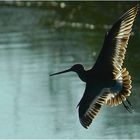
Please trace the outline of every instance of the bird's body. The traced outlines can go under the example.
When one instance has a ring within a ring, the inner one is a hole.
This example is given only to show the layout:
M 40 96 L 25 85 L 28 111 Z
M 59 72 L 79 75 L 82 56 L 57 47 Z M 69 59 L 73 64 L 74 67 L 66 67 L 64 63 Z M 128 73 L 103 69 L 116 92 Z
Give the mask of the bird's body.
M 91 69 L 86 71 L 82 65 L 81 64 L 77 64 L 71 67 L 70 69 L 50 75 L 51 76 L 71 71 L 76 72 L 81 80 L 86 83 L 86 87 L 83 96 L 78 105 L 79 114 L 79 118 L 81 123 L 83 127 L 88 128 L 88 127 L 92 122 L 93 118 L 96 116 L 100 109 L 102 105 L 116 106 L 122 103 L 127 110 L 130 111 L 130 108 L 124 104 L 124 101 L 127 101 L 131 108 L 131 104 L 126 97 L 130 96 L 131 91 L 131 78 L 128 71 L 123 66 L 123 62 L 129 38 L 134 20 L 136 16 L 138 9 L 138 5 L 136 5 L 136 6 L 127 11 L 112 27 L 109 32 L 105 35 L 105 39 L 103 45 L 103 47 L 95 64 Z

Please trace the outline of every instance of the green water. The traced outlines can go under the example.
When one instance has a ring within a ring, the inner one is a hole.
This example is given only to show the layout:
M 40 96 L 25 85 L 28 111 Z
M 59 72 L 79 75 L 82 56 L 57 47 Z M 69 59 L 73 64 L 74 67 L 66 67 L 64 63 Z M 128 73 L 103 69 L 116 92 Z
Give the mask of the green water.
M 91 3 L 80 2 L 74 3 L 70 2 L 58 2 L 57 5 L 42 7 L 10 6 L 1 6 L 0 11 L 0 98 L 0 138 L 66 138 L 73 138 L 78 139 L 87 138 L 103 138 L 101 139 L 114 138 L 118 139 L 127 138 L 140 138 L 140 104 L 139 100 L 140 86 L 140 48 L 139 44 L 140 30 L 140 16 L 138 15 L 133 27 L 133 34 L 130 39 L 126 56 L 125 64 L 130 72 L 133 81 L 132 96 L 129 98 L 133 105 L 135 110 L 133 114 L 127 112 L 122 105 L 112 108 L 104 106 L 88 130 L 84 129 L 79 122 L 78 113 L 76 107 L 84 92 L 85 84 L 78 77 L 75 73 L 66 74 L 50 78 L 48 74 L 66 69 L 77 63 L 83 64 L 86 69 L 92 67 L 95 62 L 103 43 L 105 33 L 113 22 L 127 10 L 136 4 L 133 2 L 89 2 Z

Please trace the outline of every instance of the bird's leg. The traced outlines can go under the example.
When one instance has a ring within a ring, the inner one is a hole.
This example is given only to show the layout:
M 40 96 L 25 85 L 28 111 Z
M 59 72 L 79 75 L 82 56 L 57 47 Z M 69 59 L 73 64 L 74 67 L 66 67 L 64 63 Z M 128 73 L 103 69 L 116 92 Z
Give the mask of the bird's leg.
M 133 112 L 132 108 L 129 108 L 131 107 L 132 107 L 132 106 L 129 100 L 127 98 L 126 100 L 130 106 L 127 106 L 124 102 L 122 98 L 123 97 L 120 97 L 122 101 L 122 103 L 126 110 L 131 113 Z
M 131 107 L 130 109 L 129 106 L 125 105 L 125 104 L 122 100 L 123 105 L 128 112 L 132 113 Z
M 131 103 L 127 98 L 126 100 L 127 102 L 130 106 L 132 110 L 133 111 L 134 111 L 133 107 Z
M 130 106 L 132 109 L 133 107 L 131 103 L 127 98 L 126 100 Z

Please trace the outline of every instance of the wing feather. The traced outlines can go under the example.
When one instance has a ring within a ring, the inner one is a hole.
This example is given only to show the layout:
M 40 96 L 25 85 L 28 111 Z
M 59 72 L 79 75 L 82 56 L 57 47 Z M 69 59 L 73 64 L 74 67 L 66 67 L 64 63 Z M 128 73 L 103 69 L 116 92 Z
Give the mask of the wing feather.
M 89 90 L 92 88 L 90 87 L 86 87 L 85 93 L 84 94 L 79 104 L 78 103 L 79 109 L 79 119 L 82 126 L 87 129 L 89 127 L 93 120 L 96 116 L 100 110 L 102 105 L 105 103 L 106 103 L 108 95 L 106 94 L 104 94 L 106 89 L 102 89 L 101 92 L 97 89 L 101 89 L 96 87 L 95 88 L 94 90 Z
M 79 104 L 78 103 L 79 109 L 79 115 L 80 123 L 81 123 L 83 127 L 88 128 L 88 127 L 92 122 L 92 121 L 98 113 L 100 110 L 102 105 L 104 104 L 113 105 L 117 105 L 121 103 L 122 101 L 126 99 L 126 97 L 130 95 L 131 83 L 131 78 L 126 70 L 127 69 L 122 69 L 123 61 L 125 57 L 125 54 L 128 42 L 132 28 L 132 26 L 138 10 L 138 5 L 136 5 L 136 6 L 127 11 L 113 26 L 107 34 L 106 34 L 102 50 L 94 66 L 91 70 L 101 71 L 101 73 L 104 69 L 109 72 L 109 76 L 113 77 L 112 81 L 117 79 L 122 80 L 123 78 L 123 88 L 119 94 L 109 94 L 109 91 L 101 91 L 107 88 L 105 88 L 100 86 L 94 81 L 96 84 L 94 85 L 94 89 L 92 89 L 93 85 L 87 85 L 86 88 L 85 92 Z
M 111 93 L 107 94 L 112 96 L 108 97 L 106 101 L 108 102 L 104 103 L 111 106 L 116 106 L 122 103 L 122 101 L 125 101 L 128 97 L 129 95 L 130 97 L 131 91 L 131 87 L 132 89 L 131 82 L 131 75 L 130 77 L 128 70 L 127 72 L 126 68 L 123 68 L 121 71 L 122 75 L 121 73 L 122 77 L 122 90 L 120 92 L 113 94 L 115 93 Z
M 137 5 L 135 6 L 129 10 L 121 17 L 119 19 L 112 27 L 108 33 L 106 35 L 104 42 L 103 47 L 95 64 L 93 68 L 94 69 L 103 69 L 105 68 L 111 71 L 113 76 L 115 80 L 118 76 L 118 74 L 122 68 L 124 57 L 125 59 L 125 54 L 128 42 L 134 21 L 135 18 L 138 10 L 138 5 Z

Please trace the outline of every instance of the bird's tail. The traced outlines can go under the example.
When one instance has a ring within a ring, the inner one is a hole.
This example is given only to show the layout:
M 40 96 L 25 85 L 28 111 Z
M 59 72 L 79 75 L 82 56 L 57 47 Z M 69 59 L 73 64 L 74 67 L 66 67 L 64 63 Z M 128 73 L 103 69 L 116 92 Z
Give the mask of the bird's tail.
M 113 94 L 112 92 L 113 96 L 110 96 L 110 97 L 106 102 L 107 105 L 112 106 L 116 106 L 120 104 L 128 98 L 129 95 L 130 97 L 131 91 L 131 87 L 132 89 L 131 82 L 131 75 L 130 77 L 128 70 L 127 72 L 126 68 L 123 68 L 121 71 L 122 80 L 123 84 L 122 89 L 119 93 Z

